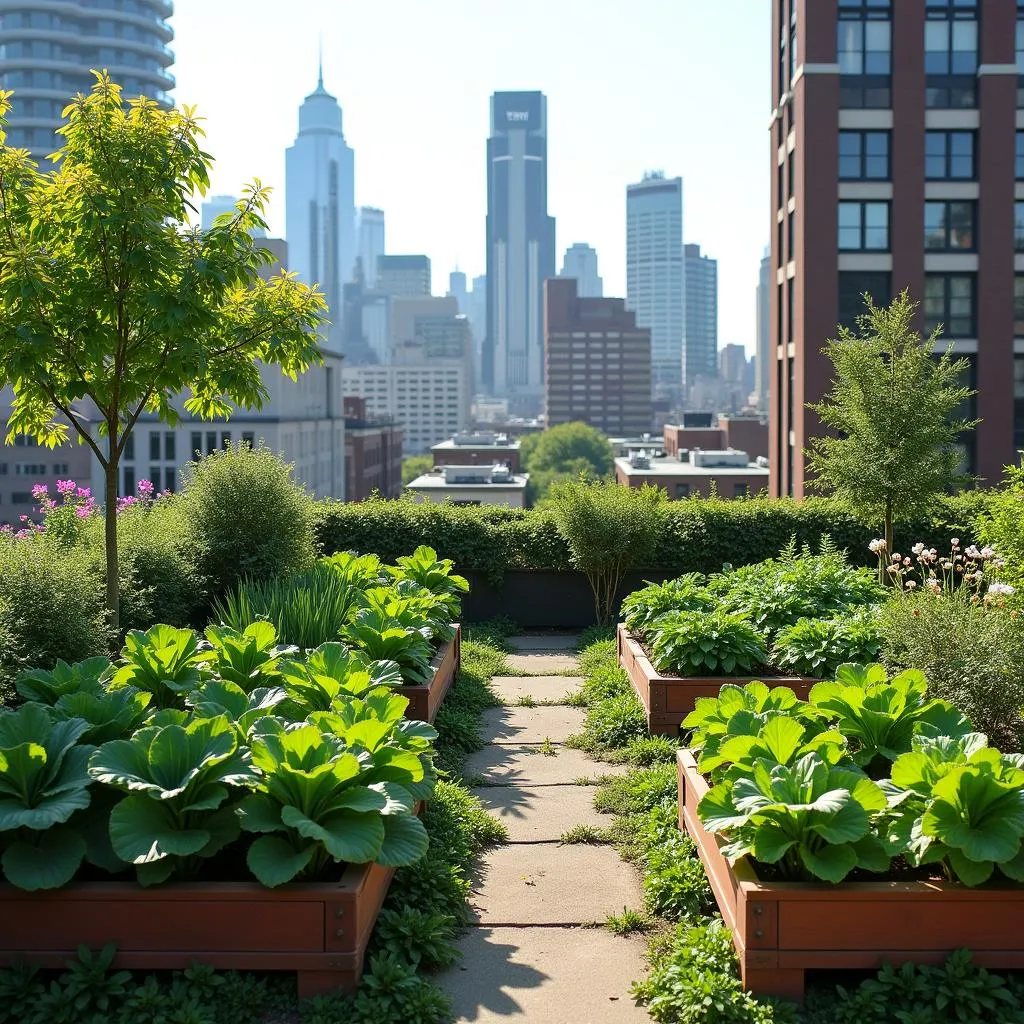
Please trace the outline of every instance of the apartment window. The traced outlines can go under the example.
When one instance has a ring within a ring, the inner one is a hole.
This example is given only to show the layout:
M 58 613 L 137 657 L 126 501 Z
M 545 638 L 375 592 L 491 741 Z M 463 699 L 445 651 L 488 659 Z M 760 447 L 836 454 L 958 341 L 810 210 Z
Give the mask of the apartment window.
M 196 457 L 202 455 L 202 433 L 194 430 L 191 434 L 191 456 Z
M 690 497 L 690 485 L 687 483 L 676 483 L 676 493 L 675 495 L 677 499 L 684 499 Z
M 840 106 L 856 108 L 888 108 L 891 104 L 891 0 L 839 0 L 839 18 L 837 30 L 837 46 L 840 71 Z
M 176 470 L 171 467 L 165 467 L 164 474 L 164 488 L 165 490 L 173 493 L 176 489 Z
M 925 165 L 926 179 L 931 180 L 973 180 L 975 176 L 975 131 L 926 131 Z
M 1016 131 L 1016 147 L 1015 176 L 1017 180 L 1024 180 L 1024 131 Z
M 1017 18 L 1015 30 L 1015 58 L 1018 79 L 1017 102 L 1017 107 L 1024 107 L 1024 3 L 1017 3 Z
M 129 496 L 134 494 L 135 490 L 135 471 L 133 467 L 125 467 L 123 474 L 123 496 Z
M 735 483 L 733 487 L 733 498 L 742 498 L 747 497 L 749 492 L 748 485 L 740 483 Z
M 56 476 L 66 476 L 69 471 L 69 464 L 65 463 L 57 463 L 53 465 L 53 474 Z
M 1024 274 L 1019 274 L 1015 276 L 1014 287 L 1014 335 L 1018 338 L 1024 338 Z
M 227 450 L 231 444 L 231 436 L 232 436 L 230 431 L 223 431 L 221 436 L 222 442 L 222 447 Z
M 978 34 L 978 6 L 976 0 L 927 0 L 925 38 L 926 106 L 932 108 L 968 108 L 977 106 Z
M 8 474 L 8 463 L 4 462 L 5 463 L 0 463 L 0 476 L 4 476 Z
M 33 504 L 34 499 L 32 497 L 31 492 L 23 492 L 15 491 L 12 492 L 11 503 L 15 505 L 28 505 Z
M 1016 354 L 1014 358 L 1014 437 L 1015 449 L 1019 452 L 1024 451 L 1024 354 Z
M 866 131 L 844 130 L 839 132 L 839 174 L 841 180 L 869 180 L 882 181 L 889 180 L 891 176 L 890 155 L 890 131 Z
M 926 201 L 925 206 L 925 249 L 933 251 L 973 251 L 976 247 L 975 229 L 977 204 L 972 201 Z
M 217 447 L 217 435 L 215 431 L 206 431 L 206 454 L 209 455 L 215 451 Z
M 161 456 L 161 438 L 160 433 L 156 431 L 152 431 L 149 436 L 149 457 L 151 461 L 159 461 Z
M 126 460 L 133 461 L 135 457 L 135 452 L 134 433 L 129 433 L 124 442 L 123 457 Z
M 255 437 L 254 432 L 248 431 L 242 433 L 242 442 L 250 447 L 255 446 Z
M 924 305 L 925 332 L 929 334 L 937 328 L 942 327 L 944 335 L 950 338 L 976 338 L 975 315 L 975 274 L 926 274 Z
M 844 251 L 887 251 L 889 247 L 889 235 L 890 203 L 882 201 L 843 201 L 838 204 L 838 248 Z
M 787 223 L 787 254 L 790 261 L 795 260 L 796 248 L 796 219 L 797 215 L 795 210 L 789 212 L 786 219 Z
M 795 194 L 795 149 L 788 152 L 787 161 L 787 173 L 788 197 L 793 198 Z
M 161 471 L 159 466 L 150 466 L 148 479 L 153 485 L 154 489 L 159 489 L 161 477 Z
M 164 451 L 165 461 L 173 462 L 176 461 L 176 435 L 173 431 L 165 432 L 164 439 Z
M 851 329 L 855 329 L 857 318 L 866 312 L 864 296 L 868 295 L 876 306 L 888 305 L 891 300 L 891 274 L 887 272 L 844 271 L 839 273 L 838 300 L 839 298 L 838 323 Z

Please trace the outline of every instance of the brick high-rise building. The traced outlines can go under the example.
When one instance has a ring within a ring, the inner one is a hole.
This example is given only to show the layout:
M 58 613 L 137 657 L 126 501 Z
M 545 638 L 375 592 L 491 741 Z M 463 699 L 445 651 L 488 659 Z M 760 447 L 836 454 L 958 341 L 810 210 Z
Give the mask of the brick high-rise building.
M 581 420 L 610 436 L 637 436 L 652 429 L 653 413 L 651 394 L 651 330 L 637 327 L 635 314 L 626 310 L 624 300 L 612 298 L 580 298 L 577 281 L 573 277 L 545 281 L 545 382 L 548 427 Z
M 1008 0 L 773 0 L 771 333 L 771 488 L 773 494 L 805 494 L 805 447 L 821 426 L 805 404 L 819 400 L 831 385 L 832 366 L 820 350 L 840 322 L 850 325 L 863 309 L 863 292 L 882 304 L 906 287 L 921 305 L 916 326 L 924 333 L 943 323 L 943 340 L 971 362 L 966 382 L 979 390 L 966 415 L 983 420 L 964 446 L 967 467 L 991 482 L 1024 446 L 1024 109 L 1024 41 L 1024 9 Z

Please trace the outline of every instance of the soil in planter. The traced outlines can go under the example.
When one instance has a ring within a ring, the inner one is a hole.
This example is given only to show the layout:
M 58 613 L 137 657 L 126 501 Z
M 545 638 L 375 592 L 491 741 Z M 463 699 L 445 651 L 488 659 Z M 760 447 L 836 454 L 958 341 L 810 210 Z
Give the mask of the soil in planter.
M 875 873 L 857 867 L 847 875 L 843 884 L 850 882 L 872 883 L 899 882 L 903 883 L 910 882 L 938 883 L 949 881 L 942 873 L 935 864 L 912 866 L 903 856 L 893 858 L 889 871 L 883 874 Z M 776 865 L 749 860 L 759 881 L 767 883 L 777 883 L 798 881 L 805 882 L 813 879 L 794 880 L 785 876 Z M 1012 884 L 1010 880 L 999 879 Z

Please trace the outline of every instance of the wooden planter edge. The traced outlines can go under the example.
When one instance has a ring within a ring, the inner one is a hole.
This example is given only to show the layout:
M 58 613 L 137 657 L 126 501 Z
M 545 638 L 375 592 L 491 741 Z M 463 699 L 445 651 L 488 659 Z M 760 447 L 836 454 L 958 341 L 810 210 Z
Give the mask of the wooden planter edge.
M 406 717 L 413 720 L 433 722 L 439 709 L 459 670 L 461 663 L 461 624 L 453 623 L 454 637 L 438 649 L 432 660 L 433 675 L 429 683 L 401 686 L 395 688 L 395 692 L 407 697 L 410 703 L 406 711 Z

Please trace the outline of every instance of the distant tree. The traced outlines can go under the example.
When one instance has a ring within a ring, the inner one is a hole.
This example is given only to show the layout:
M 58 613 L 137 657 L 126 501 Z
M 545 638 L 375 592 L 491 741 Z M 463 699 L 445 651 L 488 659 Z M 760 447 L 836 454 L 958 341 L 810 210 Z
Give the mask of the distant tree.
M 405 456 L 402 461 L 402 480 L 403 486 L 425 473 L 429 472 L 433 465 L 432 457 L 428 455 Z
M 581 475 L 591 479 L 603 479 L 609 477 L 614 467 L 614 454 L 608 439 L 596 429 L 582 422 L 574 422 L 553 427 L 540 433 L 522 436 L 520 443 L 520 461 L 524 471 L 531 474 L 530 493 L 533 501 L 545 497 L 554 484 L 579 480 Z
M 961 454 L 957 447 L 958 436 L 976 425 L 954 415 L 975 392 L 960 383 L 968 360 L 954 358 L 950 347 L 937 356 L 935 351 L 941 327 L 925 339 L 911 327 L 916 307 L 905 290 L 888 308 L 879 308 L 865 295 L 866 313 L 858 318 L 856 332 L 840 326 L 838 338 L 829 341 L 823 351 L 835 366 L 832 388 L 822 402 L 808 406 L 835 435 L 814 438 L 807 452 L 815 478 L 811 485 L 842 497 L 865 524 L 883 527 L 887 553 L 893 553 L 893 524 L 928 512 L 942 493 L 970 479 L 960 471 Z
M 0 386 L 13 386 L 14 398 L 7 439 L 26 434 L 53 448 L 68 439 L 69 425 L 102 465 L 105 483 L 106 601 L 113 625 L 117 627 L 119 602 L 116 510 L 119 464 L 132 428 L 145 411 L 172 425 L 182 417 L 175 404 L 183 396 L 183 410 L 204 419 L 229 418 L 235 406 L 259 408 L 267 398 L 259 363 L 275 364 L 293 379 L 321 358 L 316 331 L 326 309 L 322 296 L 285 273 L 263 282 L 257 272 L 272 260 L 269 252 L 253 244 L 253 231 L 263 228 L 268 191 L 257 182 L 246 189 L 235 213 L 222 215 L 208 233 L 187 226 L 193 193 L 205 194 L 213 158 L 199 147 L 202 132 L 191 108 L 163 110 L 145 97 L 123 102 L 120 88 L 97 71 L 91 94 L 80 95 L 65 109 L 64 142 L 56 168 L 41 173 L 26 152 L 7 145 L 5 131 L 12 93 L 0 91 Z M 99 415 L 99 439 L 79 410 L 91 404 Z

